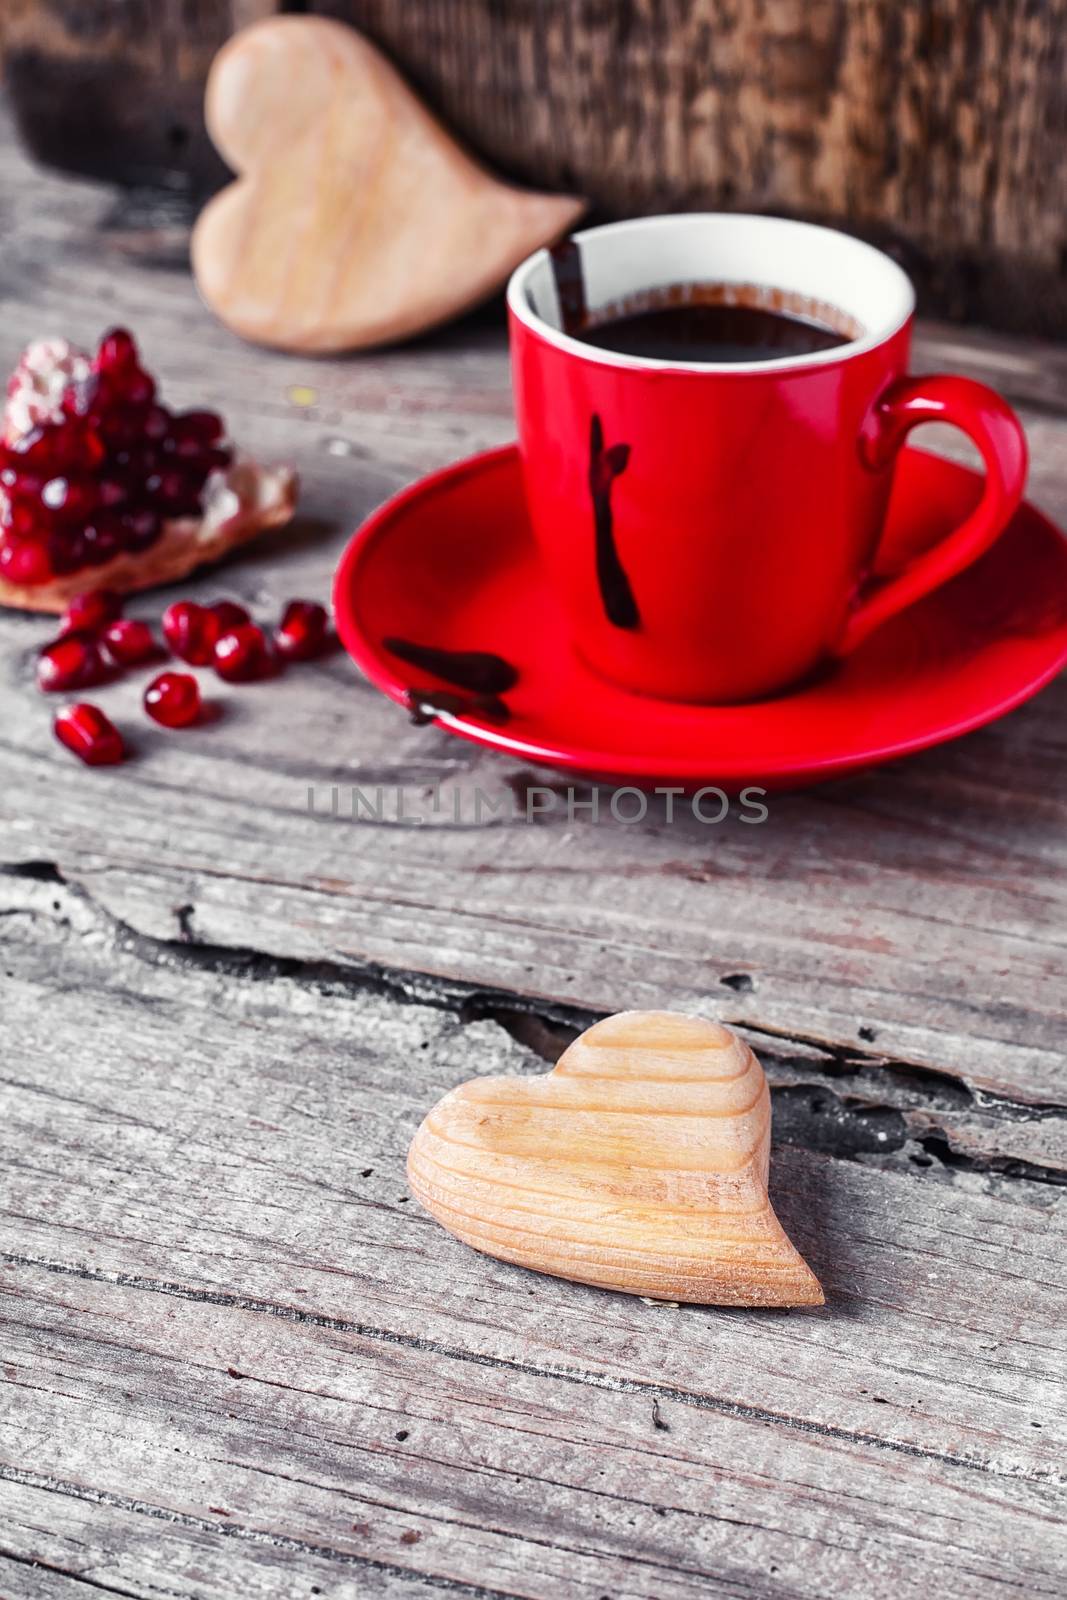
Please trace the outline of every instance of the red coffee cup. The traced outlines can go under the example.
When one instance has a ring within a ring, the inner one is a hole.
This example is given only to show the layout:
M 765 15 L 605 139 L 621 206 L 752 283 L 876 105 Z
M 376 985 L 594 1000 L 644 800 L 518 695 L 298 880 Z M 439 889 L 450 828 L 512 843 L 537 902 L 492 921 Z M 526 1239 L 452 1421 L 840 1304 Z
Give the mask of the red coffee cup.
M 550 252 L 540 251 L 515 270 L 507 292 L 519 440 L 530 516 L 547 571 L 568 613 L 575 648 L 600 675 L 633 690 L 671 699 L 723 704 L 767 695 L 796 683 L 822 663 L 853 650 L 874 628 L 960 572 L 994 543 L 1022 498 L 1027 448 L 1019 420 L 993 390 L 960 376 L 906 377 L 915 295 L 903 270 L 872 247 L 835 231 L 782 219 L 741 215 L 691 214 L 635 220 L 591 229 L 574 236 L 589 315 L 677 285 L 714 284 L 741 295 L 764 289 L 768 305 L 831 305 L 857 333 L 850 343 L 812 353 L 730 363 L 671 362 L 613 352 L 568 335 Z M 974 440 L 987 468 L 984 498 L 959 527 L 900 571 L 883 573 L 878 555 L 896 454 L 912 427 L 927 421 L 953 422 Z

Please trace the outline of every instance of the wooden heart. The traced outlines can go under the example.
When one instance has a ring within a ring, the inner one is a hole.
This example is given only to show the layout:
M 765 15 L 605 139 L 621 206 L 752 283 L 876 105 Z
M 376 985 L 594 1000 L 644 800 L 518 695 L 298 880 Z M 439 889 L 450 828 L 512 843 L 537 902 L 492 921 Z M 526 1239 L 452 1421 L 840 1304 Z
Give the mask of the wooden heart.
M 349 27 L 323 18 L 281 15 L 238 32 L 216 57 L 207 84 L 205 116 L 213 142 L 241 177 L 210 201 L 197 222 L 192 241 L 193 266 L 202 296 L 223 322 L 250 340 L 294 351 L 337 352 L 404 338 L 454 315 L 494 291 L 523 257 L 568 230 L 585 206 L 572 197 L 525 192 L 495 180 L 460 149 L 376 48 Z
M 551 1072 L 537 1079 L 498 1077 L 470 1080 L 445 1096 L 423 1121 L 409 1149 L 408 1176 L 415 1197 L 450 1233 L 486 1254 L 549 1274 L 650 1297 L 710 1304 L 786 1306 L 823 1304 L 822 1287 L 782 1230 L 767 1197 L 771 1105 L 763 1070 L 749 1047 L 721 1024 L 669 1012 L 620 1013 L 593 1026 L 571 1045 Z

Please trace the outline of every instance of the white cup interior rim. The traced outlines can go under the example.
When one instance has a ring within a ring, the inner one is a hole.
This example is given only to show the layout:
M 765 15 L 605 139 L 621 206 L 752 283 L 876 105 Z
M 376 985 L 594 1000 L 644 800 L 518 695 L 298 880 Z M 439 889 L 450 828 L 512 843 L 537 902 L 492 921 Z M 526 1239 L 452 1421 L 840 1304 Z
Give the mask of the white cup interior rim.
M 541 249 L 515 268 L 507 287 L 508 308 L 518 320 L 548 342 L 588 362 L 628 369 L 731 373 L 765 373 L 838 364 L 879 346 L 901 329 L 915 311 L 915 296 L 911 282 L 897 263 L 871 245 L 833 229 L 783 218 L 733 213 L 683 213 L 609 223 L 573 234 L 581 253 L 587 303 L 593 313 L 639 292 L 689 283 L 753 285 L 832 305 L 861 327 L 861 333 L 849 343 L 826 350 L 757 361 L 720 363 L 671 361 L 625 354 L 592 346 L 564 333 L 550 251 Z

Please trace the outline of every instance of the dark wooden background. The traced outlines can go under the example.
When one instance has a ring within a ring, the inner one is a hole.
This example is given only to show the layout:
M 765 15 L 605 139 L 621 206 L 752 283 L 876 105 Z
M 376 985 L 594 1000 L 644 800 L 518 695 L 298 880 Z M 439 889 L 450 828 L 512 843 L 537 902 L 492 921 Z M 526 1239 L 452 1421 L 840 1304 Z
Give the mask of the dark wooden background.
M 844 225 L 895 252 L 918 282 L 924 308 L 960 320 L 1062 337 L 1067 331 L 1067 0 L 471 0 L 84 0 L 0 0 L 9 83 L 24 135 L 39 156 L 61 166 L 201 194 L 224 177 L 201 124 L 201 89 L 212 54 L 235 27 L 280 10 L 318 12 L 351 21 L 379 43 L 469 144 L 500 170 L 537 186 L 576 189 L 590 196 L 596 216 L 706 207 L 785 212 Z

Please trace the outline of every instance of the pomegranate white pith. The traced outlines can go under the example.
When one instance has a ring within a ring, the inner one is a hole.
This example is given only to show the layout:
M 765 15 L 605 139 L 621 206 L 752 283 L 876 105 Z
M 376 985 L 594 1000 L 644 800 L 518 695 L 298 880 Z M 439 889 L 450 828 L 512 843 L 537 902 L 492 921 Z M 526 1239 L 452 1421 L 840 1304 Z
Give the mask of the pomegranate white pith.
M 157 401 L 154 380 L 141 368 L 133 340 L 122 330 L 112 330 L 92 357 L 63 340 L 40 340 L 28 347 L 9 381 L 0 446 L 0 604 L 59 613 L 73 596 L 90 588 L 130 592 L 177 580 L 267 529 L 283 525 L 292 515 L 296 494 L 296 477 L 290 468 L 264 468 L 225 443 L 222 419 L 208 411 L 171 412 Z

